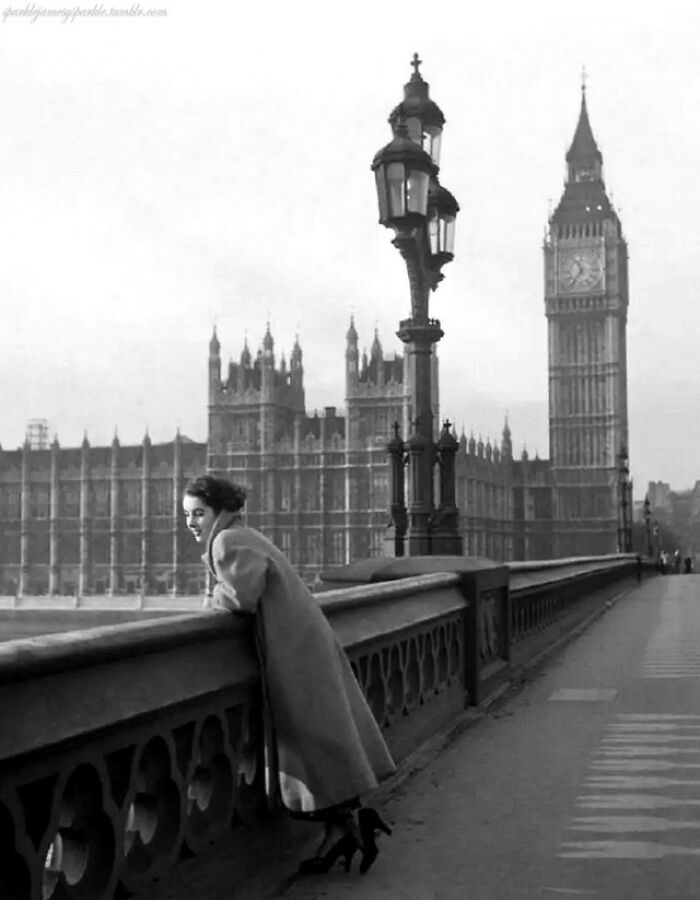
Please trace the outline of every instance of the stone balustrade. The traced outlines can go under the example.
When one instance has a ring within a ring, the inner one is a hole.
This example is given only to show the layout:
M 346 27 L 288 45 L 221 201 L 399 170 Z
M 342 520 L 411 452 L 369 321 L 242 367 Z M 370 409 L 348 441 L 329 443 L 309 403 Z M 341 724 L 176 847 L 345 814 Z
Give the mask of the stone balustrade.
M 245 857 L 246 826 L 270 818 L 264 794 L 259 681 L 249 619 L 211 609 L 0 644 L 0 894 L 6 900 L 100 900 L 144 891 L 157 877 L 173 871 L 184 856 L 207 854 L 210 843 L 230 831 Z M 403 578 L 386 571 L 353 586 L 329 591 L 319 597 L 398 762 L 510 674 L 514 645 L 522 656 L 530 640 L 574 615 L 583 598 L 614 590 L 638 571 L 634 556 L 551 563 L 498 565 L 482 560 L 447 558 L 423 566 L 405 559 Z

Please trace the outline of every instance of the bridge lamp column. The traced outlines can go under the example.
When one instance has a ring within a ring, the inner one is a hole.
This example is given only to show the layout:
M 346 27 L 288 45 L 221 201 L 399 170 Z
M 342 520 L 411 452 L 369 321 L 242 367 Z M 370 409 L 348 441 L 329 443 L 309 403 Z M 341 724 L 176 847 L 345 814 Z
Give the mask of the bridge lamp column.
M 646 544 L 646 552 L 648 557 L 652 557 L 652 544 L 651 521 L 651 505 L 649 495 L 647 494 L 644 501 L 643 508 L 643 517 L 645 530 Z
M 628 516 L 629 508 L 629 490 L 630 486 L 629 477 L 629 460 L 626 448 L 623 444 L 620 450 L 617 460 L 619 515 L 618 542 L 618 552 L 623 553 L 630 553 L 629 538 L 629 520 Z
M 462 553 L 456 511 L 435 509 L 433 472 L 437 462 L 443 479 L 454 481 L 454 466 L 446 450 L 444 462 L 441 457 L 441 444 L 435 442 L 432 403 L 432 368 L 433 346 L 444 336 L 439 320 L 429 317 L 430 294 L 443 278 L 441 268 L 454 257 L 455 220 L 459 207 L 453 195 L 438 183 L 439 158 L 444 117 L 434 102 L 428 98 L 428 85 L 422 79 L 418 70 L 420 62 L 416 53 L 413 60 L 414 73 L 404 89 L 405 99 L 390 115 L 394 138 L 374 156 L 372 167 L 375 177 L 380 224 L 394 231 L 393 243 L 406 263 L 410 295 L 410 316 L 400 322 L 397 334 L 406 346 L 409 377 L 408 389 L 413 406 L 411 435 L 403 445 L 409 470 L 410 499 L 407 511 L 397 491 L 396 465 L 392 465 L 392 509 L 393 549 L 396 555 L 420 555 L 440 553 Z M 402 458 L 397 443 L 400 439 L 398 432 L 387 449 L 394 462 Z M 441 486 L 441 497 L 454 497 L 454 490 L 447 484 Z

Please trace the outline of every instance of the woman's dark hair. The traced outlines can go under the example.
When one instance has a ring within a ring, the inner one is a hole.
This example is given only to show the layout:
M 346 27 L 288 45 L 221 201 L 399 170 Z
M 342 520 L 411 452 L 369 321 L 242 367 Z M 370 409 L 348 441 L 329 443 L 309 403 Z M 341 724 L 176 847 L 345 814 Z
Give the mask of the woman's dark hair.
M 207 475 L 202 475 L 190 480 L 185 489 L 185 494 L 199 498 L 217 513 L 224 511 L 236 512 L 244 506 L 246 497 L 246 492 L 244 488 L 223 478 Z

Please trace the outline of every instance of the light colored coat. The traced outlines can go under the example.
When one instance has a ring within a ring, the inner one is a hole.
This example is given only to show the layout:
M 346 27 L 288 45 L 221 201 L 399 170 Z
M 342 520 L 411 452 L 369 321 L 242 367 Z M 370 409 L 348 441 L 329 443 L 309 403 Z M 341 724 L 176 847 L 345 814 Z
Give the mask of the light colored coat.
M 203 559 L 216 579 L 210 605 L 256 615 L 257 646 L 267 710 L 267 744 L 277 758 L 279 788 L 282 802 L 290 810 L 307 812 L 332 806 L 352 799 L 372 789 L 395 768 L 379 728 L 367 704 L 345 654 L 320 607 L 287 558 L 262 533 L 243 525 L 237 514 L 222 512 L 214 524 Z

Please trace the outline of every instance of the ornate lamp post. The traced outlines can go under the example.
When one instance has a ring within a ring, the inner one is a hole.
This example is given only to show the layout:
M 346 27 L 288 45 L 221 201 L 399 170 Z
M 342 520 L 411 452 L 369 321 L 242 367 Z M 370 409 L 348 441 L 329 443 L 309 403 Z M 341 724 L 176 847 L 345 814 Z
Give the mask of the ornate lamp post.
M 649 495 L 647 494 L 644 501 L 643 508 L 643 516 L 645 529 L 646 543 L 646 551 L 648 557 L 652 557 L 652 545 L 651 522 L 651 505 Z
M 652 528 L 652 532 L 654 541 L 654 556 L 658 559 L 660 555 L 661 551 L 662 542 L 660 528 L 658 520 L 654 519 Z
M 441 267 L 453 259 L 455 218 L 459 207 L 453 195 L 438 183 L 439 158 L 444 117 L 440 109 L 429 97 L 429 87 L 418 72 L 421 62 L 415 53 L 412 64 L 414 71 L 404 89 L 404 99 L 392 112 L 389 119 L 394 139 L 375 155 L 372 165 L 376 181 L 380 223 L 395 231 L 394 243 L 406 263 L 410 289 L 411 316 L 400 322 L 397 334 L 406 346 L 411 381 L 409 387 L 413 403 L 413 431 L 406 443 L 401 440 L 398 430 L 387 448 L 391 461 L 392 483 L 392 521 L 389 534 L 391 555 L 462 554 L 454 485 L 454 453 L 456 442 L 446 421 L 437 445 L 434 439 L 432 405 L 431 367 L 433 347 L 443 336 L 439 320 L 429 317 L 429 298 L 442 278 Z M 440 506 L 436 512 L 434 502 L 434 468 L 437 461 L 440 468 Z M 406 509 L 402 467 L 406 461 L 409 466 L 410 503 Z
M 630 552 L 628 516 L 629 499 L 629 460 L 626 447 L 622 444 L 618 457 L 618 488 L 620 508 L 620 525 L 618 529 L 618 552 L 622 553 L 626 553 Z
M 633 478 L 628 478 L 627 484 L 626 521 L 626 544 L 627 550 L 625 551 L 629 553 L 633 552 Z

